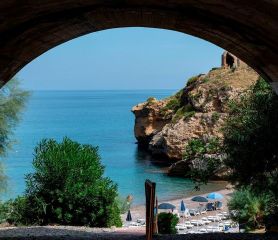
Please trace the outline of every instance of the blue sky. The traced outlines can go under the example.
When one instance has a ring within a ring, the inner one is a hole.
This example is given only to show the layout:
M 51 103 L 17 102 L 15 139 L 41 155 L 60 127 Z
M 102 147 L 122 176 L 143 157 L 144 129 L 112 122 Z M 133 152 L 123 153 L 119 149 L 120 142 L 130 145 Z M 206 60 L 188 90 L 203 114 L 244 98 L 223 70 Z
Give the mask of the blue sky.
M 147 28 L 121 28 L 117 29 L 107 30 L 86 35 L 62 44 L 48 51 L 35 59 L 21 70 L 17 75 L 22 80 L 22 84 L 25 89 L 36 90 L 83 90 L 106 89 L 112 90 L 123 89 L 178 89 L 184 86 L 187 79 L 192 76 L 200 73 L 204 73 L 213 67 L 220 66 L 220 59 L 223 49 L 201 39 L 181 33 L 167 30 Z

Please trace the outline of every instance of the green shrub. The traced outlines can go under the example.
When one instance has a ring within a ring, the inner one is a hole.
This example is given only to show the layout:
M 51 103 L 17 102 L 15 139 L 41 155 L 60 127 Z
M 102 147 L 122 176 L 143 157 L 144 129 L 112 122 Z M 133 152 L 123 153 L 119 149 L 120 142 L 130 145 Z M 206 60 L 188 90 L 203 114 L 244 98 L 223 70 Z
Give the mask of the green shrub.
M 186 85 L 187 87 L 193 84 L 198 80 L 198 76 L 194 76 L 190 78 L 189 78 Z
M 185 112 L 184 116 L 186 120 L 187 119 L 188 119 L 194 116 L 196 112 L 197 111 L 191 111 L 189 112 Z
M 252 230 L 263 227 L 264 223 L 264 219 L 269 213 L 270 208 L 271 210 L 272 196 L 262 193 L 263 194 L 256 194 L 248 188 L 243 188 L 233 193 L 232 197 L 228 203 L 228 206 L 230 211 L 234 210 L 236 212 L 232 216 L 233 219 L 243 225 L 247 231 Z
M 177 233 L 176 226 L 179 221 L 179 219 L 175 214 L 162 212 L 158 214 L 158 232 L 161 234 L 175 234 Z
M 220 113 L 216 112 L 213 112 L 212 114 L 212 118 L 211 119 L 214 124 L 218 121 L 220 117 Z
M 156 100 L 154 97 L 150 97 L 147 99 L 147 103 L 150 104 L 154 103 Z
M 220 157 L 213 157 L 207 155 L 218 155 L 221 151 L 221 141 L 217 138 L 212 137 L 206 140 L 200 138 L 198 139 L 194 139 L 190 140 L 185 148 L 183 155 L 183 159 L 187 161 L 191 165 L 192 165 L 192 161 L 197 159 L 199 164 L 197 166 L 191 166 L 190 171 L 185 173 L 185 176 L 194 180 L 196 189 L 199 189 L 201 185 L 208 182 L 208 180 L 214 176 L 216 170 L 221 166 L 221 162 Z
M 224 163 L 231 169 L 230 180 L 238 187 L 250 186 L 254 192 L 270 192 L 275 195 L 276 203 L 276 209 L 278 209 L 278 149 L 277 145 L 278 139 L 278 96 L 267 82 L 260 78 L 254 86 L 244 95 L 239 99 L 230 102 L 229 107 L 229 116 L 224 127 L 224 147 L 228 157 Z
M 2 223 L 7 222 L 7 218 L 8 219 L 11 207 L 10 201 L 6 201 L 8 202 L 1 202 L 0 205 L 0 223 Z
M 180 103 L 179 99 L 178 99 L 174 97 L 172 98 L 171 98 L 169 102 L 166 104 L 165 108 L 168 109 L 175 111 L 179 108 L 180 104 Z
M 117 203 L 120 210 L 120 213 L 123 214 L 127 212 L 130 208 L 132 203 L 132 201 L 129 201 L 127 196 L 127 198 L 118 197 L 117 199 Z
M 35 172 L 26 176 L 26 181 L 27 189 L 24 198 L 18 198 L 14 204 L 14 208 L 21 205 L 21 211 L 19 211 L 19 216 L 14 216 L 10 219 L 17 224 L 38 224 L 43 225 L 53 223 L 67 225 L 85 225 L 95 227 L 100 227 L 121 226 L 120 211 L 116 202 L 117 192 L 117 187 L 108 177 L 103 177 L 104 169 L 100 162 L 100 158 L 98 152 L 98 148 L 90 145 L 82 145 L 65 137 L 61 143 L 59 143 L 52 139 L 48 140 L 42 140 L 35 149 L 33 164 Z

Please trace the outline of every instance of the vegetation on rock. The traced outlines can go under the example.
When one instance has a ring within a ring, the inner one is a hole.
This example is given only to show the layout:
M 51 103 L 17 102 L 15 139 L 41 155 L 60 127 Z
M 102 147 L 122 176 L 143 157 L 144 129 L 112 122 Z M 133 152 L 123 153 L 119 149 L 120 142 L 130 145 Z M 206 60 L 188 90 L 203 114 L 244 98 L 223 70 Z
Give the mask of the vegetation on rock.
M 213 138 L 205 139 L 200 138 L 198 139 L 193 139 L 189 141 L 185 149 L 183 156 L 184 160 L 188 163 L 189 169 L 188 171 L 184 173 L 186 177 L 193 179 L 196 183 L 196 188 L 199 188 L 199 185 L 205 183 L 214 176 L 216 175 L 216 171 L 222 166 L 223 158 L 223 154 L 221 154 L 222 146 L 221 141 L 217 138 L 211 137 Z
M 228 116 L 228 105 L 229 101 L 241 95 L 252 85 L 258 80 L 258 74 L 247 66 L 243 66 L 234 70 L 227 68 L 218 68 L 212 69 L 209 73 L 196 76 L 189 79 L 186 86 L 175 94 L 165 99 L 159 100 L 150 106 L 148 102 L 139 104 L 133 108 L 133 112 L 136 118 L 134 128 L 139 147 L 143 146 L 153 155 L 162 156 L 170 162 L 174 162 L 181 161 L 183 156 L 184 148 L 190 140 L 198 138 L 209 138 L 214 137 L 219 138 L 223 138 L 222 128 L 225 120 Z M 185 164 L 176 164 L 171 167 L 180 168 Z M 181 172 L 177 169 L 176 173 Z

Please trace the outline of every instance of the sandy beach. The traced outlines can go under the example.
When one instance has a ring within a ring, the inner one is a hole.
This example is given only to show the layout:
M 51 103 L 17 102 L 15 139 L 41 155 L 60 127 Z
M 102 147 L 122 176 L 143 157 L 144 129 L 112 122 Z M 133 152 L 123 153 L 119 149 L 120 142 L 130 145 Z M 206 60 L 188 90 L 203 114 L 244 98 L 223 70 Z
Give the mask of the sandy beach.
M 199 204 L 200 203 L 191 201 L 192 196 L 190 196 L 183 198 L 179 198 L 171 200 L 165 201 L 161 201 L 159 200 L 159 196 L 157 196 L 158 200 L 158 204 L 162 203 L 163 202 L 167 202 L 172 204 L 175 205 L 177 210 L 181 209 L 180 208 L 180 204 L 182 199 L 186 205 L 186 207 L 190 209 L 193 208 L 197 207 Z M 138 219 L 144 219 L 145 217 L 145 205 L 139 205 L 137 206 L 132 206 L 131 208 L 131 212 L 133 220 L 134 221 L 136 221 Z M 223 207 L 222 211 L 227 211 L 227 203 L 233 191 L 233 189 L 222 189 L 224 190 L 214 191 L 221 194 L 225 197 L 221 200 L 223 203 Z M 196 196 L 198 195 L 206 197 L 206 195 L 209 193 L 202 194 L 198 194 L 198 192 L 197 190 L 194 196 Z M 125 221 L 126 216 L 124 213 L 122 216 L 123 221 Z M 214 215 L 213 213 L 212 211 L 212 215 Z

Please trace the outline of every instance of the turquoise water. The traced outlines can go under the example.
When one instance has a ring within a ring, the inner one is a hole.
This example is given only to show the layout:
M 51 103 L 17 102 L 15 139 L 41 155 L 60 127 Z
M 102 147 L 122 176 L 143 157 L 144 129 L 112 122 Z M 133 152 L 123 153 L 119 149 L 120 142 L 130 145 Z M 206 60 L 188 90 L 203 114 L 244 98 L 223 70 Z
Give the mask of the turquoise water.
M 144 202 L 144 182 L 147 178 L 157 183 L 157 193 L 160 200 L 186 196 L 192 193 L 193 183 L 189 180 L 178 178 L 168 177 L 163 171 L 163 167 L 157 165 L 148 154 L 137 150 L 136 140 L 133 133 L 134 120 L 134 116 L 131 111 L 132 106 L 144 101 L 150 96 L 153 96 L 160 99 L 172 94 L 176 91 L 166 90 L 148 90 L 143 91 L 39 91 L 33 92 L 25 110 L 23 115 L 22 120 L 15 130 L 15 138 L 18 142 L 9 153 L 5 162 L 8 178 L 9 176 L 9 191 L 5 198 L 15 197 L 23 192 L 25 188 L 24 175 L 32 171 L 32 166 L 33 150 L 37 143 L 43 138 L 54 138 L 60 141 L 65 135 L 82 143 L 88 143 L 99 147 L 100 153 L 102 157 L 102 161 L 106 168 L 105 175 L 108 176 L 118 184 L 119 191 L 122 196 L 133 195 L 135 203 L 139 204 Z M 219 189 L 223 185 L 214 183 L 205 187 L 203 191 L 208 191 L 211 189 Z

